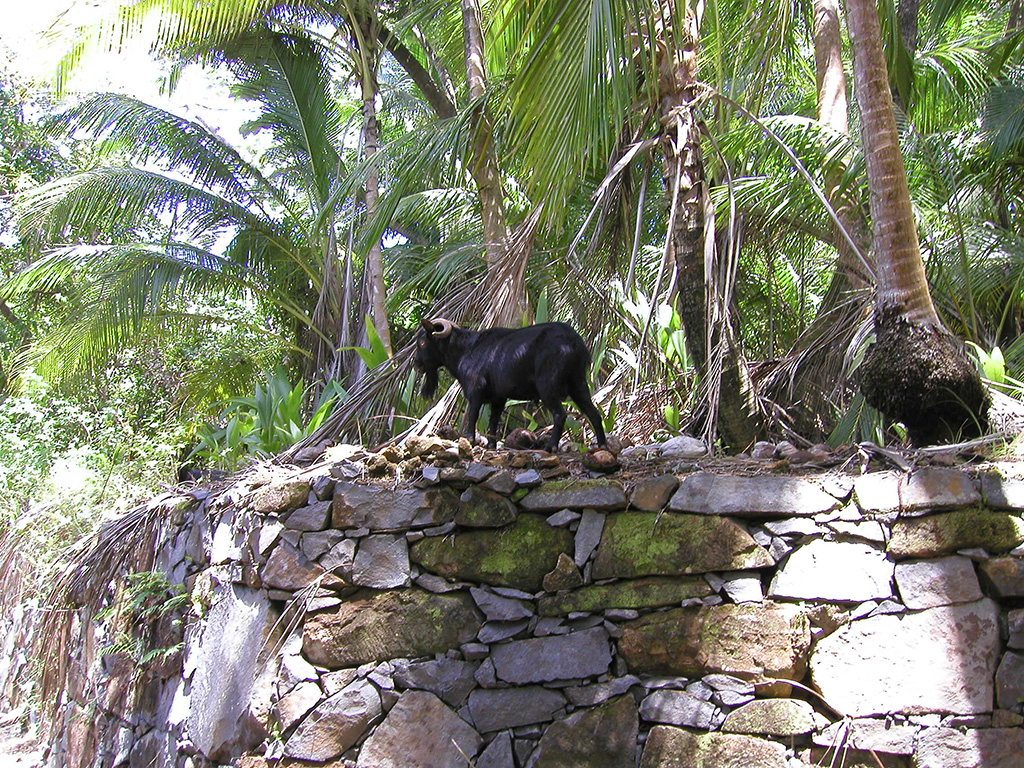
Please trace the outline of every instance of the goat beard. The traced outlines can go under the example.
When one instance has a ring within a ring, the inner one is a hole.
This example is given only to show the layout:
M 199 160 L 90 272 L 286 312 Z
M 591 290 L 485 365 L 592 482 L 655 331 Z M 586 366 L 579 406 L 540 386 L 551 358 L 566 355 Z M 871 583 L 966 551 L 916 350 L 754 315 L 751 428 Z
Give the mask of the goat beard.
M 428 369 L 424 371 L 424 378 L 421 393 L 422 397 L 427 398 L 433 397 L 438 384 L 438 370 L 436 369 Z

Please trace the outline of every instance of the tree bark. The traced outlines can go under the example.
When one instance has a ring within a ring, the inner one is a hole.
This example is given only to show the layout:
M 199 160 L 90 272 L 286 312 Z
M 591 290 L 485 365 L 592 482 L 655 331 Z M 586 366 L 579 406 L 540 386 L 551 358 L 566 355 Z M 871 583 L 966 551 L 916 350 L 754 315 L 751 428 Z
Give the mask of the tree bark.
M 376 24 L 371 20 L 365 23 L 360 37 L 361 61 L 362 72 L 360 78 L 363 122 L 362 127 L 363 158 L 370 161 L 377 154 L 379 146 L 379 124 L 376 111 L 376 100 L 378 89 L 376 74 L 378 59 Z M 390 331 L 386 308 L 386 287 L 384 279 L 382 250 L 379 239 L 374 241 L 366 257 L 366 283 L 371 321 L 389 357 L 393 354 Z M 371 219 L 376 211 L 379 192 L 379 172 L 374 168 L 367 176 L 364 191 L 366 218 Z
M 891 418 L 904 422 L 914 443 L 945 441 L 982 433 L 987 427 L 988 397 L 976 368 L 959 343 L 941 325 L 930 296 L 919 245 L 882 47 L 878 14 L 873 0 L 847 0 L 848 23 L 852 45 L 856 94 L 861 113 L 861 136 L 866 159 L 876 267 L 875 342 L 869 349 L 860 370 L 861 388 L 868 402 Z
M 669 250 L 676 270 L 677 290 L 676 299 L 691 358 L 707 393 L 707 401 L 701 408 L 701 429 L 709 439 L 717 434 L 730 447 L 745 449 L 756 440 L 763 425 L 754 391 L 725 307 L 715 308 L 716 327 L 708 327 L 714 299 L 707 273 L 707 250 L 714 248 L 714 233 L 709 231 L 705 216 L 709 195 L 701 146 L 702 127 L 695 108 L 698 94 L 698 61 L 699 27 L 697 17 L 687 8 L 681 17 L 673 15 L 674 3 L 662 2 L 663 34 L 658 46 L 658 77 L 662 149 L 665 160 L 665 179 L 671 225 Z
M 509 279 L 506 261 L 509 251 L 511 236 L 507 223 L 504 204 L 504 192 L 494 144 L 494 127 L 485 103 L 487 89 L 484 41 L 479 0 L 461 0 L 463 23 L 465 63 L 469 100 L 475 104 L 472 125 L 471 174 L 476 184 L 481 208 L 482 225 L 485 243 L 486 284 L 485 289 L 488 317 L 501 324 L 521 321 L 526 314 L 525 288 L 521 280 Z

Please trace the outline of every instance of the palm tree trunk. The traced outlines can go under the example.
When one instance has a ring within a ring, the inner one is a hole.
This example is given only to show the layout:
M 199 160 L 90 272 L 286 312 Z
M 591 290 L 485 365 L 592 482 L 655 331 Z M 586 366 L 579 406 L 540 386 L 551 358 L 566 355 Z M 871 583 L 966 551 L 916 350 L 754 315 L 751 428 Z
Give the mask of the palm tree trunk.
M 658 76 L 662 149 L 665 160 L 665 179 L 670 215 L 669 247 L 676 269 L 677 303 L 692 360 L 705 389 L 707 400 L 698 419 L 703 422 L 700 429 L 710 439 L 717 433 L 728 446 L 742 448 L 749 446 L 757 437 L 763 424 L 752 387 L 726 307 L 718 307 L 714 313 L 717 325 L 709 328 L 712 302 L 711 289 L 706 274 L 706 250 L 714 247 L 715 239 L 705 215 L 709 200 L 701 142 L 702 126 L 695 107 L 698 91 L 698 19 L 688 8 L 681 17 L 672 15 L 674 3 L 662 2 L 664 30 L 659 47 Z
M 961 345 L 941 325 L 930 296 L 919 245 L 882 46 L 878 14 L 873 0 L 847 0 L 848 22 L 852 46 L 856 94 L 861 113 L 861 136 L 866 159 L 876 267 L 875 325 L 877 342 L 869 349 L 861 368 L 861 387 L 867 401 L 888 416 L 904 423 L 914 443 L 948 440 L 982 432 L 987 426 L 988 399 L 976 367 L 967 357 Z
M 370 161 L 378 151 L 379 141 L 379 123 L 377 118 L 375 102 L 378 90 L 376 74 L 377 53 L 375 23 L 368 22 L 361 37 L 362 68 L 361 77 L 363 158 Z M 380 241 L 376 239 L 366 256 L 366 284 L 368 296 L 369 313 L 375 330 L 389 356 L 393 353 L 389 324 L 386 309 L 386 290 Z M 367 219 L 372 218 L 376 210 L 379 191 L 379 174 L 375 167 L 367 176 L 364 189 L 364 195 Z
M 509 254 L 511 236 L 505 215 L 503 187 L 495 149 L 493 124 L 484 100 L 487 92 L 484 41 L 479 0 L 461 0 L 463 22 L 465 65 L 470 102 L 475 104 L 472 125 L 471 173 L 476 184 L 480 203 L 485 247 L 486 278 L 485 293 L 488 315 L 510 323 L 526 315 L 525 287 L 522 282 L 508 281 L 505 261 Z

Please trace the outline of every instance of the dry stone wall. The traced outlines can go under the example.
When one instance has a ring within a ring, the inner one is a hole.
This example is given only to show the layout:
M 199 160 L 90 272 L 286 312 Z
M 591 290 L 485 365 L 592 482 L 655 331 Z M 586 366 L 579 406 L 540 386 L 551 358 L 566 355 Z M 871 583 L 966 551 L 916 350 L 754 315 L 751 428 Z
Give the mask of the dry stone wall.
M 760 475 L 755 461 L 726 474 L 656 460 L 657 448 L 622 456 L 624 470 L 606 477 L 569 477 L 564 461 L 528 454 L 473 456 L 467 445 L 427 442 L 412 482 L 367 482 L 357 461 L 326 461 L 304 470 L 263 468 L 217 493 L 199 492 L 167 502 L 158 565 L 192 595 L 193 608 L 177 663 L 149 673 L 131 704 L 113 708 L 111 692 L 140 674 L 98 654 L 100 629 L 78 653 L 84 679 L 69 692 L 72 713 L 53 744 L 50 764 L 84 766 L 324 765 L 351 768 L 674 768 L 793 768 L 814 763 L 929 768 L 1010 768 L 1024 765 L 1024 481 L 948 468 L 852 475 L 837 471 L 797 476 Z

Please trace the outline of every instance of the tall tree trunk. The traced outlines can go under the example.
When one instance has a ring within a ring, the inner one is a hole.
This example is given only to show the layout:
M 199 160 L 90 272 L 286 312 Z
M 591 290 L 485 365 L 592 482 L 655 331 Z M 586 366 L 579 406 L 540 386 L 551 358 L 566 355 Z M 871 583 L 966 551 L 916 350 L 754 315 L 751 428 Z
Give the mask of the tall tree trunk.
M 763 423 L 728 312 L 708 276 L 708 251 L 714 251 L 715 235 L 704 213 L 710 207 L 701 142 L 702 125 L 697 114 L 699 20 L 689 8 L 681 9 L 681 15 L 673 12 L 677 4 L 662 0 L 662 36 L 658 46 L 658 77 L 662 147 L 665 160 L 665 178 L 671 225 L 669 249 L 676 269 L 677 303 L 692 359 L 708 398 L 702 409 L 702 430 L 710 439 L 716 432 L 729 447 L 747 448 L 757 437 Z M 716 318 L 709 328 L 708 317 Z
M 814 320 L 795 342 L 782 365 L 774 371 L 768 386 L 773 398 L 794 404 L 786 410 L 798 434 L 811 439 L 825 439 L 835 426 L 834 413 L 845 389 L 842 377 L 844 353 L 853 339 L 870 302 L 871 269 L 862 259 L 870 259 L 871 241 L 867 219 L 858 201 L 841 193 L 839 187 L 846 168 L 845 163 L 827 171 L 824 179 L 825 195 L 835 210 L 839 222 L 856 247 L 852 247 L 838 225 L 833 224 L 833 240 L 838 254 L 833 274 Z M 843 64 L 839 0 L 813 0 L 814 22 L 813 32 L 819 122 L 840 134 L 849 135 L 847 86 Z
M 376 111 L 376 98 L 378 93 L 377 72 L 378 55 L 376 22 L 371 19 L 365 21 L 359 38 L 361 99 L 362 105 L 362 139 L 364 160 L 370 160 L 377 154 L 379 145 L 379 124 Z M 384 278 L 382 250 L 379 239 L 374 241 L 366 257 L 366 286 L 369 312 L 373 326 L 390 358 L 393 352 L 386 306 L 386 288 Z M 369 172 L 365 183 L 364 196 L 367 219 L 372 218 L 377 209 L 379 173 L 374 169 Z
M 488 318 L 500 324 L 520 322 L 526 313 L 525 287 L 521 280 L 510 280 L 506 263 L 509 252 L 511 237 L 505 215 L 503 186 L 494 145 L 494 129 L 485 101 L 487 90 L 484 41 L 479 0 L 461 0 L 463 23 L 465 61 L 469 101 L 475 104 L 472 119 L 472 139 L 471 174 L 476 184 L 480 203 L 485 247 L 486 279 L 485 292 Z
M 887 415 L 904 423 L 914 443 L 944 441 L 982 432 L 987 426 L 988 397 L 975 365 L 967 357 L 961 344 L 942 327 L 930 297 L 918 240 L 881 41 L 880 24 L 874 0 L 847 0 L 848 22 L 853 52 L 855 90 L 861 113 L 861 135 L 866 161 L 876 266 L 875 343 L 869 350 L 861 367 L 861 387 L 867 401 Z

